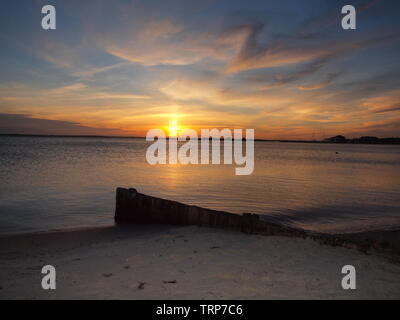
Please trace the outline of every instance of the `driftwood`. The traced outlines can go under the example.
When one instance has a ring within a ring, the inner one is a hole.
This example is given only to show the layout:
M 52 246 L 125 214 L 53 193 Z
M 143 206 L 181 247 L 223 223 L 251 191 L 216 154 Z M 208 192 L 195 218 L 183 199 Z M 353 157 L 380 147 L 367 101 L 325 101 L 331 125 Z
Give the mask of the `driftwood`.
M 213 210 L 191 205 L 187 205 L 179 202 L 154 197 L 139 193 L 136 189 L 117 188 L 116 195 L 115 223 L 120 225 L 127 224 L 164 224 L 182 226 L 195 225 L 193 226 L 216 228 L 239 231 L 250 234 L 256 234 L 268 236 L 281 236 L 303 238 L 310 238 L 320 243 L 335 246 L 340 246 L 359 250 L 366 252 L 370 247 L 357 243 L 333 235 L 311 232 L 280 225 L 275 223 L 262 220 L 258 214 L 244 213 L 242 215 L 221 211 Z

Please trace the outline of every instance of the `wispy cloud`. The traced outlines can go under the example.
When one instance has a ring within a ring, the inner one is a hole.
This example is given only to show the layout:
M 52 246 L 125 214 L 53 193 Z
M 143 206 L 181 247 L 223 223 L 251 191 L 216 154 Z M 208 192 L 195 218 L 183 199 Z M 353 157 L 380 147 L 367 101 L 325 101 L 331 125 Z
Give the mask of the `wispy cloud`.
M 126 131 L 113 128 L 97 128 L 80 125 L 81 124 L 68 121 L 50 120 L 46 119 L 34 118 L 28 115 L 14 114 L 0 114 L 0 133 L 15 134 L 29 134 L 62 135 L 134 135 L 135 131 Z
M 263 44 L 258 41 L 257 37 L 263 29 L 265 25 L 258 23 L 245 26 L 248 30 L 247 37 L 243 43 L 239 53 L 228 66 L 227 72 L 237 72 L 246 70 L 277 67 L 305 62 L 347 53 L 360 49 L 394 40 L 400 38 L 400 32 L 391 30 L 386 30 L 381 34 L 373 36 L 360 36 L 349 39 L 325 39 L 321 38 L 317 39 L 308 39 L 309 36 L 300 34 L 296 37 L 292 37 L 284 42 L 281 39 L 268 44 Z
M 298 89 L 303 90 L 316 90 L 320 89 L 325 88 L 331 84 L 334 80 L 340 76 L 340 73 L 331 73 L 333 74 L 328 74 L 323 81 L 316 83 L 304 85 L 300 85 L 299 84 Z

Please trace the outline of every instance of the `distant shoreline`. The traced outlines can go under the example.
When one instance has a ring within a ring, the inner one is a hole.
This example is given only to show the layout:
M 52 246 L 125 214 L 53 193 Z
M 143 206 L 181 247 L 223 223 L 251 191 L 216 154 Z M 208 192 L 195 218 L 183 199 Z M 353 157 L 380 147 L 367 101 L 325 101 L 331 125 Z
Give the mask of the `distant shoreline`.
M 254 141 L 261 142 L 270 142 L 293 143 L 307 143 L 330 144 L 353 144 L 392 145 L 400 145 L 400 138 L 379 138 L 374 141 L 357 141 L 357 139 L 354 139 L 346 141 L 339 141 L 317 140 L 299 140 L 277 139 L 254 139 Z M 124 136 L 90 135 L 61 135 L 39 134 L 0 134 L 0 137 L 32 137 L 55 138 L 87 138 L 122 139 L 140 139 L 144 140 L 146 137 L 136 136 Z M 220 139 L 223 140 L 223 138 Z

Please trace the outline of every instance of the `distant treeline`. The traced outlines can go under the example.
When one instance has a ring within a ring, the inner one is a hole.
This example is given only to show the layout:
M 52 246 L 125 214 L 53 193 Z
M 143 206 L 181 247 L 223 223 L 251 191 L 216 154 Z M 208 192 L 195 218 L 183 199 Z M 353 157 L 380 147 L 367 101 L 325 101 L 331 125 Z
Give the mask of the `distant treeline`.
M 331 137 L 324 140 L 323 141 L 323 142 L 330 143 L 345 143 L 366 144 L 400 144 L 400 137 L 380 138 L 372 136 L 363 136 L 358 138 L 348 139 L 345 136 L 341 135 L 336 135 L 338 136 Z

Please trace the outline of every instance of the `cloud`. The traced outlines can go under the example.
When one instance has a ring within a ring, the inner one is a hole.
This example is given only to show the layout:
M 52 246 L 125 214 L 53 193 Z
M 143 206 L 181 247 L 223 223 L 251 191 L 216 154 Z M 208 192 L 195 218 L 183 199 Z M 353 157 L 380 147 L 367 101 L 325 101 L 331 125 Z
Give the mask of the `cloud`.
M 375 121 L 368 121 L 364 122 L 361 126 L 354 128 L 350 131 L 354 136 L 369 135 L 383 137 L 396 137 L 400 136 L 400 119 L 398 116 L 397 118 L 387 119 Z
M 68 101 L 73 100 L 82 102 L 87 101 L 91 101 L 112 100 L 116 101 L 121 100 L 146 100 L 151 99 L 151 96 L 141 94 L 111 91 L 106 88 L 90 87 L 84 83 L 79 82 L 73 83 L 61 87 L 53 88 L 45 88 L 37 89 L 31 86 L 19 85 L 10 85 L 3 87 L 0 86 L 0 93 L 4 93 L 0 97 L 0 101 L 12 101 L 24 103 L 33 99 L 38 102 L 39 101 L 45 102 L 50 100 L 54 103 L 57 101 Z
M 397 101 L 400 101 L 400 90 L 394 90 L 389 92 L 384 95 L 380 95 L 369 98 L 363 100 L 362 105 L 367 111 L 373 113 L 378 114 L 382 114 L 387 113 L 396 112 L 400 111 L 400 103 Z
M 96 75 L 100 73 L 117 70 L 118 69 L 131 65 L 131 63 L 125 61 L 123 62 L 117 63 L 110 65 L 102 67 L 89 67 L 82 70 L 72 72 L 71 75 L 78 78 L 85 77 L 83 78 L 88 77 Z
M 47 90 L 46 94 L 49 95 L 62 95 L 73 94 L 77 92 L 81 92 L 87 89 L 87 85 L 86 85 L 82 83 L 75 83 L 61 87 Z
M 377 110 L 375 110 L 375 113 L 384 113 L 389 112 L 400 111 L 400 103 L 396 103 L 396 104 L 391 105 L 387 107 Z
M 0 134 L 32 134 L 55 135 L 132 135 L 136 132 L 132 131 L 126 131 L 118 129 L 98 128 L 84 126 L 77 123 L 67 121 L 51 120 L 36 118 L 31 117 L 27 115 L 17 114 L 4 114 L 0 114 Z
M 397 118 L 393 119 L 388 119 L 380 121 L 373 121 L 365 123 L 364 129 L 385 129 L 385 131 L 391 131 L 394 129 L 397 133 L 398 135 L 400 132 L 400 118 Z
M 221 83 L 204 80 L 195 80 L 188 78 L 184 78 L 171 81 L 165 85 L 161 86 L 159 90 L 174 101 L 187 102 L 195 102 L 205 104 L 215 109 L 223 106 L 227 107 L 224 111 L 228 113 L 233 112 L 238 113 L 234 110 L 241 107 L 248 107 L 248 112 L 244 113 L 252 113 L 257 112 L 269 105 L 280 104 L 288 101 L 287 97 L 279 97 L 259 91 L 255 92 L 251 92 L 234 88 L 224 87 Z M 241 108 L 242 112 L 245 110 Z
M 304 85 L 300 85 L 296 87 L 300 90 L 316 90 L 320 89 L 325 88 L 331 84 L 335 79 L 339 77 L 341 73 L 330 73 L 332 74 L 328 74 L 323 81 L 316 83 Z
M 268 45 L 262 44 L 258 41 L 258 37 L 264 28 L 264 25 L 259 23 L 245 25 L 248 31 L 247 36 L 243 43 L 239 53 L 229 64 L 227 68 L 227 72 L 238 72 L 246 70 L 277 67 L 305 62 L 320 59 L 331 56 L 347 53 L 352 53 L 356 50 L 398 39 L 400 35 L 399 31 L 386 30 L 380 34 L 372 36 L 370 35 L 343 39 L 337 38 L 326 39 L 320 36 L 311 37 L 307 34 L 305 35 L 301 33 L 294 37 L 282 38 L 278 40 L 271 40 Z
M 119 58 L 130 62 L 139 63 L 145 66 L 155 66 L 162 65 L 183 66 L 203 62 L 207 59 L 224 65 L 230 61 L 239 51 L 244 41 L 248 41 L 249 27 L 241 25 L 225 27 L 217 26 L 213 23 L 208 24 L 202 24 L 201 28 L 190 23 L 179 23 L 169 19 L 156 20 L 155 19 L 127 28 L 129 34 L 123 31 L 119 37 L 104 35 L 95 38 L 95 42 L 107 52 Z
M 192 64 L 199 61 L 207 56 L 204 49 L 201 45 L 196 45 L 197 40 L 193 40 L 193 35 L 185 31 L 185 27 L 171 20 L 163 19 L 165 20 L 154 20 L 145 22 L 139 27 L 130 31 L 130 37 L 123 36 L 121 42 L 121 36 L 118 40 L 113 37 L 99 38 L 96 41 L 110 54 L 130 62 L 140 63 L 146 66 L 165 65 L 185 65 Z
M 260 23 L 253 23 L 251 24 L 246 24 L 243 28 L 247 29 L 247 36 L 244 40 L 241 48 L 238 54 L 229 64 L 227 68 L 227 72 L 236 72 L 246 70 L 275 67 L 309 61 L 315 59 L 324 57 L 326 55 L 330 55 L 331 53 L 328 48 L 320 47 L 312 43 L 305 45 L 303 40 L 303 45 L 301 46 L 293 41 L 287 41 L 283 43 L 278 42 L 267 46 L 260 44 L 257 38 L 264 28 L 264 24 Z M 236 29 L 241 30 L 241 27 Z
M 279 68 L 278 69 L 274 69 L 272 73 L 264 70 L 260 72 L 254 72 L 249 75 L 240 76 L 243 80 L 248 81 L 257 85 L 260 90 L 265 90 L 274 89 L 296 82 L 303 80 L 305 78 L 315 74 L 328 64 L 332 59 L 333 61 L 334 56 L 326 56 L 326 57 L 314 60 L 314 61 L 303 64 L 296 68 L 291 68 L 288 70 L 284 71 Z M 320 81 L 327 85 L 340 75 L 340 72 L 329 74 L 324 77 L 324 80 Z M 304 85 L 302 86 L 298 86 L 299 89 L 304 89 L 312 85 Z

